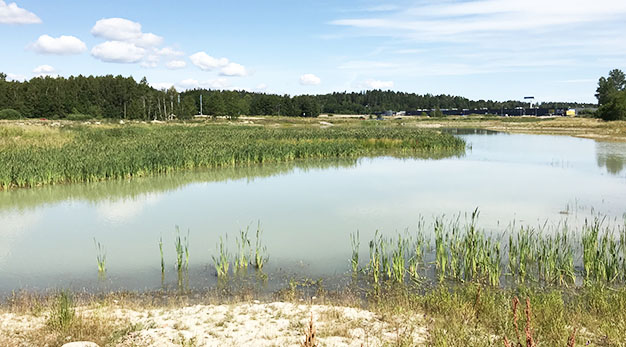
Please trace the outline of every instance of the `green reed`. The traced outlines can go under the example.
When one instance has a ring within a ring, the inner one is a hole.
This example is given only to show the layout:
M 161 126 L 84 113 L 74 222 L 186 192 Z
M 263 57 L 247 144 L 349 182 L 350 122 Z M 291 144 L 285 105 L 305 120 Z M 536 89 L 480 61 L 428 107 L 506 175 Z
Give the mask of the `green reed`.
M 236 240 L 237 248 L 238 252 L 237 257 L 235 260 L 235 271 L 238 272 L 243 270 L 247 270 L 248 265 L 250 260 L 249 259 L 249 255 L 251 243 L 248 237 L 249 228 L 244 229 L 240 230 L 238 239 L 237 237 Z
M 96 249 L 96 254 L 98 270 L 98 274 L 101 276 L 104 276 L 106 272 L 106 251 L 104 247 L 101 243 L 96 241 L 95 236 L 93 240 L 94 241 L 94 245 Z
M 181 237 L 179 226 L 175 226 L 176 232 L 175 240 L 176 262 L 176 268 L 178 272 L 182 272 L 183 270 L 187 270 L 189 265 L 189 229 L 186 237 Z
M 418 281 L 420 277 L 419 272 L 419 267 L 423 265 L 425 253 L 426 253 L 427 244 L 424 232 L 425 222 L 423 218 L 420 218 L 417 224 L 417 228 L 415 241 L 412 247 L 412 253 L 408 261 L 408 271 L 410 276 L 413 281 Z
M 352 273 L 355 274 L 358 272 L 359 268 L 359 256 L 360 240 L 359 233 L 358 229 L 355 233 L 351 233 L 350 235 L 350 239 L 352 248 L 352 255 L 350 261 L 351 261 Z
M 396 248 L 392 251 L 391 260 L 391 275 L 389 276 L 393 282 L 399 283 L 403 283 L 406 270 L 405 267 L 406 260 L 405 257 L 406 251 L 408 247 L 408 240 L 401 235 L 397 236 Z
M 219 242 L 216 247 L 217 249 L 217 256 L 213 255 L 212 257 L 214 264 L 215 269 L 218 277 L 222 279 L 227 277 L 229 272 L 229 254 L 223 239 L 221 235 L 219 238 Z M 225 237 L 226 241 L 228 240 L 227 234 Z
M 405 273 L 409 273 L 411 280 L 418 281 L 420 271 L 426 272 L 432 265 L 437 281 L 452 280 L 462 282 L 477 282 L 499 287 L 504 277 L 514 282 L 538 284 L 549 286 L 569 286 L 577 284 L 577 278 L 583 278 L 584 283 L 597 282 L 609 284 L 626 282 L 626 222 L 614 229 L 604 225 L 604 220 L 598 217 L 584 223 L 579 233 L 571 229 L 567 223 L 560 223 L 555 226 L 545 223 L 536 227 L 526 226 L 516 227 L 514 222 L 501 232 L 495 231 L 488 232 L 478 227 L 479 210 L 466 217 L 467 222 L 463 225 L 459 222 L 460 216 L 447 221 L 443 216 L 435 218 L 432 227 L 434 238 L 434 263 L 423 263 L 425 251 L 430 247 L 424 236 L 424 225 L 421 221 L 414 236 L 407 232 L 393 239 L 382 236 L 377 230 L 369 245 L 370 258 L 366 272 L 376 286 L 383 280 L 401 283 L 405 281 Z
M 268 263 L 269 257 L 266 246 L 262 245 L 261 236 L 262 238 L 262 232 L 260 220 L 257 225 L 255 245 L 254 267 L 258 270 L 261 271 L 265 263 Z
M 381 251 L 381 240 L 382 238 L 379 234 L 379 232 L 377 229 L 375 233 L 374 239 L 370 241 L 369 246 L 370 260 L 368 264 L 368 272 L 372 277 L 373 282 L 377 285 L 380 280 L 380 273 Z
M 163 249 L 163 244 L 162 235 L 159 240 L 159 248 L 161 260 L 161 272 L 162 276 L 164 276 L 165 270 L 164 254 Z
M 466 142 L 449 134 L 412 128 L 384 126 L 369 128 L 357 126 L 345 126 L 322 129 L 315 127 L 289 127 L 281 128 L 238 126 L 218 124 L 197 126 L 179 125 L 133 125 L 98 127 L 68 126 L 63 128 L 63 136 L 54 139 L 57 143 L 19 141 L 19 137 L 0 145 L 0 189 L 15 187 L 25 187 L 66 182 L 90 182 L 108 179 L 129 178 L 189 169 L 243 166 L 259 163 L 279 163 L 303 159 L 330 158 L 354 158 L 367 155 L 387 154 L 418 157 L 439 158 L 463 153 Z

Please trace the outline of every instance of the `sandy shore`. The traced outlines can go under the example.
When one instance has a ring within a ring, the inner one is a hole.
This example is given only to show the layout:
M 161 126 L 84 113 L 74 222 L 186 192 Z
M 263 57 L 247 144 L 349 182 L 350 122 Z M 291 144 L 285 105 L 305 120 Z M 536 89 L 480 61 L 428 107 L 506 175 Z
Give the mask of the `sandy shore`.
M 427 334 L 421 317 L 393 316 L 383 316 L 361 309 L 323 305 L 310 305 L 279 302 L 269 303 L 254 302 L 229 305 L 198 305 L 176 308 L 132 309 L 110 306 L 95 308 L 77 308 L 76 313 L 82 319 L 105 319 L 121 326 L 133 327 L 115 342 L 116 346 L 296 346 L 302 345 L 312 315 L 319 346 L 378 346 L 399 341 L 412 340 L 412 345 L 424 345 Z M 29 314 L 1 313 L 0 318 L 0 344 L 14 346 L 32 346 L 33 336 L 45 335 L 48 314 L 44 313 L 37 316 Z M 75 338 L 67 337 L 63 340 L 70 343 Z

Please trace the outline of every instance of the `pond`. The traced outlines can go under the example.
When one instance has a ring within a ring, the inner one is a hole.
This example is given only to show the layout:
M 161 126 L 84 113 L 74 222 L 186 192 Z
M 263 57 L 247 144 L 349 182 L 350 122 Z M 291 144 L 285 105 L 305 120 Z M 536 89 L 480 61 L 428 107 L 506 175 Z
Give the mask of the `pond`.
M 247 227 L 253 243 L 258 222 L 263 230 L 262 239 L 270 258 L 264 270 L 269 276 L 269 289 L 281 287 L 291 277 L 324 278 L 340 283 L 350 269 L 350 234 L 359 230 L 363 263 L 367 260 L 367 243 L 378 229 L 383 234 L 411 231 L 422 217 L 429 223 L 437 216 L 471 212 L 477 207 L 480 211 L 479 225 L 488 230 L 500 230 L 513 221 L 518 225 L 567 222 L 572 226 L 580 225 L 585 218 L 598 213 L 618 223 L 626 210 L 626 143 L 612 143 L 562 136 L 508 134 L 450 129 L 469 143 L 464 155 L 435 160 L 387 157 L 299 162 L 289 164 L 179 173 L 164 176 L 83 184 L 61 185 L 0 192 L 0 293 L 7 294 L 14 290 L 44 291 L 62 288 L 92 291 L 115 290 L 153 290 L 176 287 L 177 277 L 174 269 L 176 225 L 182 237 L 189 235 L 189 287 L 199 289 L 214 286 L 217 281 L 212 259 L 220 236 L 228 235 L 226 243 L 231 255 L 236 251 L 235 237 Z M 98 276 L 94 239 L 106 249 L 106 279 Z M 159 239 L 163 240 L 166 274 L 162 280 Z

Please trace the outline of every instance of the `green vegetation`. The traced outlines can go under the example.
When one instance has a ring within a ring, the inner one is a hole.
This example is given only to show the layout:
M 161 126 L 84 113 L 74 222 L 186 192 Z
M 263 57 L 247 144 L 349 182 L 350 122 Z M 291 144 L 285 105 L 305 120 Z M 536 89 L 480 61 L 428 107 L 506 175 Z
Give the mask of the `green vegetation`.
M 248 234 L 249 228 L 244 229 L 240 230 L 239 236 L 236 240 L 238 253 L 235 262 L 235 271 L 238 272 L 247 270 L 249 263 L 250 253 L 250 241 L 248 238 Z
M 66 331 L 71 325 L 75 319 L 75 310 L 72 297 L 70 293 L 65 291 L 61 291 L 56 297 L 49 317 L 48 316 L 47 324 L 51 329 L 59 331 Z
M 626 75 L 620 69 L 615 69 L 609 72 L 609 76 L 607 78 L 603 77 L 599 78 L 598 87 L 596 91 L 596 97 L 600 106 L 597 112 L 598 116 L 604 120 L 610 121 L 619 120 L 626 120 Z
M 434 240 L 434 263 L 422 262 L 426 248 L 430 248 L 423 235 L 423 224 L 419 225 L 415 238 L 407 232 L 398 235 L 395 241 L 376 232 L 374 239 L 370 241 L 370 257 L 368 265 L 363 271 L 376 290 L 382 282 L 405 283 L 406 272 L 414 280 L 419 280 L 422 274 L 432 274 L 440 282 L 450 281 L 462 283 L 474 282 L 496 287 L 528 284 L 551 287 L 570 286 L 599 283 L 610 285 L 626 284 L 626 224 L 610 227 L 599 217 L 586 221 L 580 230 L 571 229 L 565 224 L 549 227 L 545 224 L 536 228 L 525 226 L 518 228 L 513 224 L 502 232 L 488 232 L 477 227 L 479 212 L 475 209 L 464 226 L 460 222 L 460 216 L 447 220 L 442 217 L 436 219 L 433 224 Z M 354 259 L 358 251 L 358 242 L 353 233 L 351 237 L 352 247 L 352 258 L 350 262 L 353 272 L 357 270 Z
M 217 246 L 217 256 L 212 256 L 217 276 L 221 279 L 227 277 L 229 273 L 230 261 L 230 257 L 227 249 L 224 242 L 224 240 L 221 235 L 219 238 L 219 242 Z M 228 239 L 226 234 L 226 241 Z
M 98 269 L 98 273 L 100 277 L 104 277 L 106 273 L 106 251 L 101 243 L 96 241 L 95 237 L 94 240 L 94 245 L 96 249 L 96 254 Z
M 257 225 L 256 237 L 255 244 L 255 250 L 254 261 L 253 265 L 257 270 L 262 271 L 264 264 L 269 261 L 269 256 L 267 252 L 267 247 L 263 245 L 261 239 L 262 235 L 262 231 L 260 221 L 259 221 Z
M 13 109 L 3 109 L 1 110 L 0 111 L 0 119 L 14 120 L 17 119 L 21 118 L 21 114 L 17 111 Z
M 281 163 L 299 159 L 332 158 L 352 158 L 365 155 L 390 154 L 409 156 L 438 157 L 462 153 L 465 146 L 464 141 L 447 134 L 401 127 L 334 127 L 326 129 L 307 127 L 279 128 L 221 125 L 199 126 L 174 125 L 170 126 L 127 125 L 129 126 L 97 127 L 73 126 L 61 129 L 45 141 L 31 141 L 27 138 L 8 136 L 0 145 L 0 187 L 4 189 L 68 182 L 89 182 L 106 179 L 125 178 L 164 173 L 185 169 L 243 166 L 261 163 Z M 18 128 L 20 133 L 29 132 Z

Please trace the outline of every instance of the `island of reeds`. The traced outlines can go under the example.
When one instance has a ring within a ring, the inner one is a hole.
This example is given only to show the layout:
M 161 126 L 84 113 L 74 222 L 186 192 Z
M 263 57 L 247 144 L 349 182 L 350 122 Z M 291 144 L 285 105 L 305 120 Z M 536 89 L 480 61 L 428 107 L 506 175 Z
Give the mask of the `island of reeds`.
M 465 146 L 464 141 L 451 135 L 439 132 L 410 128 L 386 126 L 300 127 L 278 127 L 219 124 L 187 125 L 180 124 L 174 125 L 139 124 L 90 126 L 69 124 L 62 127 L 34 127 L 14 125 L 0 127 L 0 189 L 72 182 L 90 182 L 109 179 L 127 178 L 200 168 L 232 167 L 266 163 L 282 163 L 302 159 L 337 158 L 353 158 L 372 155 L 390 155 L 424 157 L 428 158 L 448 156 L 463 153 Z

